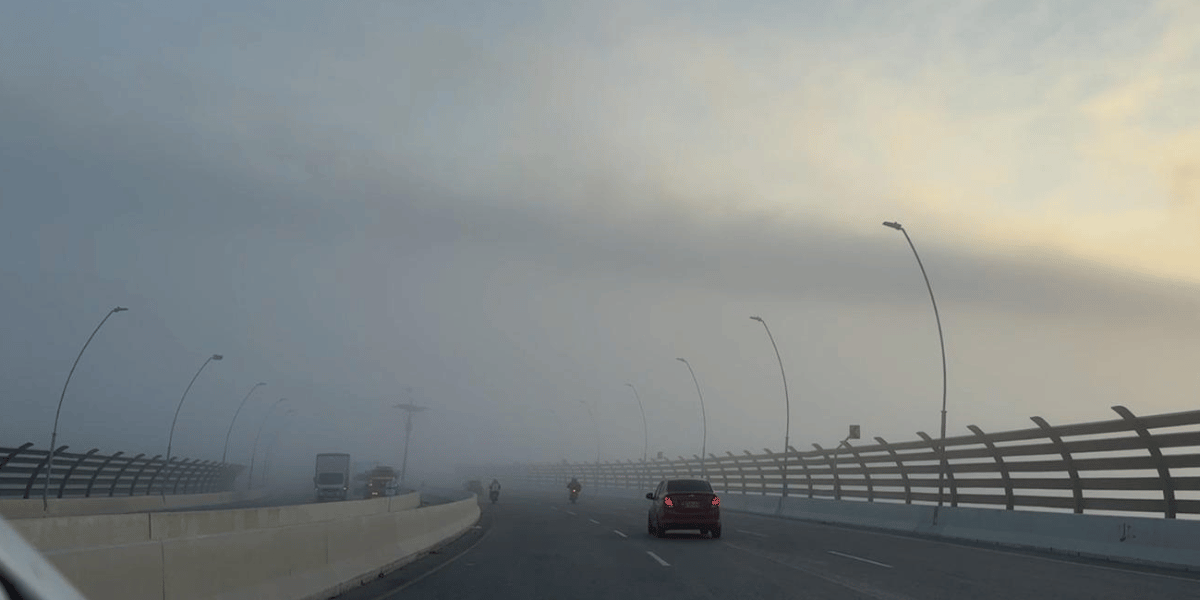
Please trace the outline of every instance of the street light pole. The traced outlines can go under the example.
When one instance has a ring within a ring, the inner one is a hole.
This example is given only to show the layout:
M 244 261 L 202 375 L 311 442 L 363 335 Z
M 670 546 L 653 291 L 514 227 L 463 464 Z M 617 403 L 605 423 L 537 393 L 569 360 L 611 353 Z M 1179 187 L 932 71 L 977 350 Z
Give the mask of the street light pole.
M 918 253 L 907 231 L 899 222 L 883 222 L 884 226 L 897 230 L 903 233 L 917 261 L 928 290 L 935 316 L 941 350 L 942 374 L 942 400 L 939 447 L 940 457 L 940 465 L 938 481 L 938 503 L 935 509 L 933 518 L 935 525 L 937 521 L 938 511 L 943 504 L 944 483 L 947 467 L 945 446 L 947 413 L 947 365 L 943 331 L 935 297 L 926 271 Z
M 644 440 L 643 459 L 643 463 L 645 463 L 647 459 L 648 449 L 648 429 L 647 422 L 644 410 L 644 406 L 637 391 L 635 386 L 631 383 L 624 384 L 632 389 L 638 403 L 643 421 Z
M 596 455 L 595 468 L 596 480 L 595 485 L 599 489 L 601 452 L 600 445 L 600 430 L 591 407 L 585 400 L 579 400 L 580 404 L 584 405 L 586 410 L 593 425 L 596 443 Z
M 286 430 L 287 426 L 286 420 L 283 426 L 277 429 L 267 447 L 265 451 L 264 463 L 261 476 L 259 481 L 264 485 L 268 482 L 270 470 L 272 466 L 272 460 L 275 446 L 276 446 L 282 433 Z M 285 420 L 290 416 L 298 412 L 294 409 L 290 409 L 282 415 Z
M 428 407 L 418 406 L 411 402 L 396 405 L 393 407 L 406 411 L 405 436 L 405 440 L 400 480 L 400 484 L 404 485 L 406 478 L 407 459 L 412 428 L 412 414 L 415 412 L 421 412 L 428 409 Z
M 788 496 L 788 486 L 787 473 L 788 455 L 790 443 L 790 403 L 786 375 L 780 354 L 778 348 L 771 332 L 764 319 L 758 316 L 751 316 L 750 319 L 760 322 L 765 328 L 774 349 L 781 372 L 781 376 L 783 381 L 783 387 L 785 398 L 785 443 L 783 449 L 782 494 L 783 498 Z
M 647 464 L 648 446 L 648 427 L 643 404 L 640 398 L 640 395 L 632 383 L 626 383 L 632 390 L 637 400 L 643 421 L 644 442 L 642 468 L 647 479 L 649 479 L 649 468 Z M 641 480 L 639 477 L 639 484 L 641 484 Z
M 219 361 L 223 359 L 223 355 L 213 354 L 203 363 L 194 376 L 182 395 L 177 407 L 171 427 L 165 464 L 169 466 L 172 452 L 173 436 L 178 418 L 181 409 L 187 394 L 200 374 L 210 361 Z
M 288 400 L 285 398 L 280 398 L 269 408 L 261 423 L 255 439 L 252 451 L 252 456 L 248 473 L 247 482 L 247 488 L 248 492 L 252 488 L 253 476 L 253 471 L 255 463 L 257 451 L 257 447 L 263 430 L 271 415 L 276 406 Z
M 707 478 L 706 473 L 706 443 L 707 431 L 706 412 L 700 386 L 693 369 L 689 362 L 684 358 L 677 358 L 678 361 L 682 362 L 687 366 L 692 377 L 699 397 L 702 410 L 703 433 L 702 442 L 701 464 L 702 478 Z
M 43 500 L 44 509 L 48 508 L 48 496 L 49 484 L 52 473 L 58 423 L 68 384 L 84 352 L 92 340 L 110 316 L 117 313 L 129 310 L 124 307 L 117 306 L 110 310 L 97 326 L 82 347 L 69 372 L 60 395 L 60 400 L 57 406 L 49 451 L 46 475 L 44 483 Z
M 226 461 L 229 443 L 232 430 L 238 416 L 244 407 L 249 398 L 258 387 L 267 385 L 263 382 L 259 382 L 252 387 L 239 406 L 239 407 L 232 419 L 227 432 L 222 458 L 223 465 Z

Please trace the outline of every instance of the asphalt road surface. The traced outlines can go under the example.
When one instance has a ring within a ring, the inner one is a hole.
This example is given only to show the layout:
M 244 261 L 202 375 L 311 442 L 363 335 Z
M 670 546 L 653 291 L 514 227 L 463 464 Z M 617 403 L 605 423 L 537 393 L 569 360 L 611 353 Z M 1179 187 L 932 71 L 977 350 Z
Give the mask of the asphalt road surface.
M 696 533 L 674 532 L 664 539 L 651 538 L 646 532 L 646 499 L 589 497 L 586 493 L 574 506 L 562 495 L 505 492 L 497 505 L 484 504 L 480 524 L 468 534 L 428 556 L 370 584 L 343 595 L 340 600 L 557 598 L 571 600 L 650 598 L 771 598 L 903 600 L 908 599 L 1105 599 L 1200 598 L 1200 579 L 1183 572 L 1149 570 L 1051 555 L 945 542 L 725 511 L 722 539 L 706 539 Z

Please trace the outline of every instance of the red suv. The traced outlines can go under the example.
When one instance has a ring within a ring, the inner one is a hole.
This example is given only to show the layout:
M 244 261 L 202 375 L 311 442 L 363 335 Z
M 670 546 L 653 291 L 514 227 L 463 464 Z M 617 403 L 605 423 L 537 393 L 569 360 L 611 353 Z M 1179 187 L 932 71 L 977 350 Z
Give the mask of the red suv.
M 652 502 L 648 515 L 648 534 L 662 538 L 668 529 L 699 529 L 702 535 L 708 532 L 713 539 L 721 537 L 720 501 L 708 481 L 692 479 L 662 480 L 654 493 L 646 493 L 646 498 Z

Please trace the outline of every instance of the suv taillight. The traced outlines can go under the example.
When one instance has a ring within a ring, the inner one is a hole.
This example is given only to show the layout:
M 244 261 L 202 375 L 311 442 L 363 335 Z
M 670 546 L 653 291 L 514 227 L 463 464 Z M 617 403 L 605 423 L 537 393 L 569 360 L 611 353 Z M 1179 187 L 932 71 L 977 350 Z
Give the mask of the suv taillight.
M 663 502 L 664 506 L 668 508 L 672 508 L 674 507 L 674 503 L 672 499 L 668 496 L 664 496 Z
M 714 496 L 711 501 L 711 505 L 714 507 L 719 507 L 720 503 L 719 497 L 718 497 L 714 495 Z

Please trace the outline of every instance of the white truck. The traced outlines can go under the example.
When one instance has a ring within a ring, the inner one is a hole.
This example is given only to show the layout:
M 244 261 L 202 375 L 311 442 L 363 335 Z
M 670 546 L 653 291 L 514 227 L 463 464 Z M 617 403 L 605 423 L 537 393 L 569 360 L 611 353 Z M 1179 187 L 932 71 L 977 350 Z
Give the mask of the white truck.
M 343 453 L 324 453 L 316 455 L 316 471 L 313 479 L 316 498 L 318 502 L 330 499 L 345 500 L 348 496 L 350 481 L 350 472 L 351 458 L 349 454 Z

